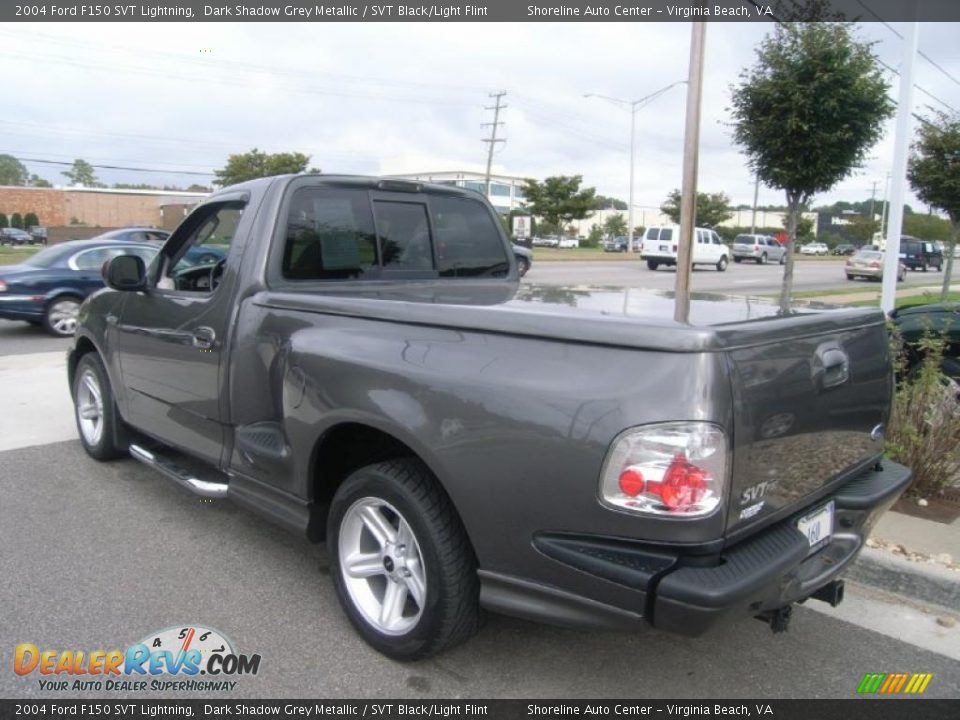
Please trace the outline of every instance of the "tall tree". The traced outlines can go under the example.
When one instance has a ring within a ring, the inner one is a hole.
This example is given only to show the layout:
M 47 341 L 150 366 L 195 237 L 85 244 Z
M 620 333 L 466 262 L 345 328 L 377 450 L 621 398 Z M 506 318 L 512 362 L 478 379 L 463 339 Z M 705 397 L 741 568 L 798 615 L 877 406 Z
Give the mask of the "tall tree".
M 781 312 L 788 312 L 791 303 L 797 223 L 801 213 L 816 193 L 828 190 L 863 162 L 866 152 L 882 136 L 883 122 L 892 115 L 895 107 L 887 95 L 888 85 L 880 70 L 871 43 L 856 40 L 848 23 L 797 22 L 779 25 L 773 35 L 767 35 L 756 51 L 757 63 L 741 72 L 740 84 L 731 88 L 734 138 L 744 148 L 751 168 L 765 185 L 785 190 L 788 216 L 787 256 L 780 295 Z
M 40 224 L 38 216 L 33 212 L 28 212 L 24 217 L 24 224 L 26 228 L 30 228 L 35 226 L 39 226 Z
M 35 187 L 46 188 L 50 188 L 54 186 L 48 180 L 35 174 L 31 174 L 28 181 L 30 186 Z
M 880 229 L 880 221 L 862 216 L 855 216 L 850 221 L 847 227 L 847 231 L 850 236 L 863 244 L 867 244 L 871 243 L 874 236 Z
M 695 226 L 701 226 L 714 227 L 733 216 L 734 212 L 730 207 L 730 198 L 722 192 L 712 193 L 697 192 Z M 680 223 L 680 211 L 681 193 L 678 188 L 669 193 L 665 202 L 661 205 L 660 210 L 675 223 Z
M 26 184 L 28 179 L 28 173 L 26 167 L 18 160 L 14 156 L 7 154 L 0 154 L 0 185 L 22 186 Z
M 950 219 L 951 231 L 947 244 L 948 249 L 940 302 L 945 302 L 948 296 L 953 266 L 953 252 L 960 235 L 960 115 L 935 112 L 933 121 L 924 121 L 920 125 L 908 165 L 908 177 L 911 185 L 918 197 L 927 204 L 945 212 Z
M 70 169 L 61 173 L 63 176 L 67 177 L 71 184 L 87 187 L 102 187 L 103 185 L 99 181 L 91 164 L 82 159 L 78 158 L 74 162 Z
M 250 152 L 230 155 L 225 166 L 219 170 L 215 170 L 216 183 L 221 186 L 226 186 L 258 178 L 284 174 L 307 172 L 307 167 L 310 161 L 310 156 L 297 152 L 277 153 L 271 154 L 263 152 L 254 147 Z M 319 168 L 312 168 L 308 171 L 315 174 L 320 172 Z
M 560 229 L 569 222 L 586 218 L 598 209 L 595 187 L 580 189 L 582 175 L 548 177 L 541 183 L 533 179 L 528 179 L 524 182 L 523 191 L 525 199 L 525 207 L 533 214 L 542 218 L 549 224 Z

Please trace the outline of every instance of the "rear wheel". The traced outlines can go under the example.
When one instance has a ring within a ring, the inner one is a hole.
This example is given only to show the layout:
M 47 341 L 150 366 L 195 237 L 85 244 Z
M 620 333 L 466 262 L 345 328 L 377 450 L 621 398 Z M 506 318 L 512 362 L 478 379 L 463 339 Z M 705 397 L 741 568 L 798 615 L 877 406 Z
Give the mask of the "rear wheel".
M 80 303 L 75 297 L 60 296 L 50 302 L 44 312 L 43 325 L 47 332 L 58 337 L 68 337 L 73 335 L 76 329 Z
M 94 351 L 83 356 L 79 362 L 75 373 L 73 385 L 73 397 L 75 408 L 75 418 L 81 442 L 85 450 L 91 457 L 102 461 L 114 459 L 126 455 L 127 447 L 123 439 L 124 435 L 122 422 L 117 411 L 107 373 L 101 359 Z
M 717 271 L 723 272 L 727 267 L 728 262 L 727 256 L 723 255 L 717 263 L 716 266 Z
M 735 256 L 734 258 L 734 262 L 738 264 L 741 263 L 742 259 L 742 258 Z
M 922 272 L 928 272 L 928 266 L 926 262 L 922 262 L 920 270 L 921 268 Z
M 475 560 L 464 529 L 453 507 L 429 470 L 415 459 L 400 459 L 367 466 L 351 474 L 336 492 L 331 505 L 327 536 L 333 583 L 340 602 L 352 625 L 373 648 L 397 660 L 413 660 L 427 657 L 468 639 L 479 627 L 479 584 Z
M 786 261 L 786 252 L 783 252 L 780 256 L 779 263 L 780 265 L 784 265 Z
M 655 271 L 659 267 L 659 263 L 657 261 L 653 260 L 647 260 L 647 266 L 649 270 Z
M 846 274 L 846 278 L 849 280 L 855 280 L 855 276 L 851 274 L 847 273 L 849 274 Z
M 518 269 L 518 275 L 523 278 L 530 269 L 530 261 L 526 258 L 521 256 L 517 256 L 516 261 Z

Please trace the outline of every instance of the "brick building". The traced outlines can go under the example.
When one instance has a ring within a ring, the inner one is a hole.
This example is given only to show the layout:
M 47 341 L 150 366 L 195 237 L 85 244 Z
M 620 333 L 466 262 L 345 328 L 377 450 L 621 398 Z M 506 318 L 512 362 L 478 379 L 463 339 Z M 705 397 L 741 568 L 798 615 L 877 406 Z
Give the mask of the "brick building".
M 0 186 L 0 211 L 9 217 L 14 213 L 26 214 L 33 211 L 38 217 L 41 225 L 51 228 L 83 226 L 104 229 L 136 225 L 172 228 L 178 225 L 188 211 L 206 197 L 205 193 L 169 191 L 72 187 L 62 188 L 41 188 Z

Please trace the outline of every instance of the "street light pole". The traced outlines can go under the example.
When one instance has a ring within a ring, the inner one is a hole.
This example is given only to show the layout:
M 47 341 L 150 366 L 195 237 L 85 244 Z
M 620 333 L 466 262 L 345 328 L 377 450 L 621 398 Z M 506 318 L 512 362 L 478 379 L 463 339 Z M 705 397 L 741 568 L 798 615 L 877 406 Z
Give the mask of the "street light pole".
M 622 99 L 594 93 L 588 93 L 583 96 L 588 99 L 592 97 L 605 100 L 625 109 L 629 108 L 631 115 L 631 127 L 628 214 L 628 252 L 634 252 L 634 193 L 635 157 L 636 111 L 675 86 L 686 83 L 686 79 L 672 83 L 638 100 L 628 101 Z

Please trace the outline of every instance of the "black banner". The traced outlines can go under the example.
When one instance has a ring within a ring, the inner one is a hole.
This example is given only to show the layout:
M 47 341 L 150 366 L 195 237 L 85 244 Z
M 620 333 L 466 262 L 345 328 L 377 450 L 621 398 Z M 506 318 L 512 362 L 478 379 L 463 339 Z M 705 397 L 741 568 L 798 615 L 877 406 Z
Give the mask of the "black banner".
M 311 720 L 333 718 L 409 719 L 414 718 L 493 718 L 497 720 L 525 720 L 531 718 L 674 718 L 709 717 L 784 720 L 938 720 L 960 716 L 960 700 L 891 699 L 813 700 L 526 700 L 203 700 L 0 700 L 0 718 L 110 718 L 114 720 L 167 717 L 213 718 L 262 717 L 302 718 Z
M 253 21 L 290 22 L 494 22 L 511 21 L 534 22 L 681 22 L 694 20 L 756 22 L 812 20 L 840 20 L 866 22 L 919 20 L 929 22 L 960 22 L 960 3 L 956 0 L 712 0 L 623 0 L 619 2 L 582 0 L 480 0 L 476 2 L 402 3 L 386 2 L 375 4 L 353 0 L 329 2 L 303 0 L 250 2 L 177 0 L 142 3 L 27 0 L 21 3 L 4 2 L 0 8 L 0 21 L 79 22 L 191 22 L 214 21 L 243 22 Z

